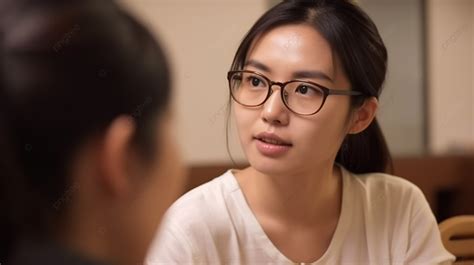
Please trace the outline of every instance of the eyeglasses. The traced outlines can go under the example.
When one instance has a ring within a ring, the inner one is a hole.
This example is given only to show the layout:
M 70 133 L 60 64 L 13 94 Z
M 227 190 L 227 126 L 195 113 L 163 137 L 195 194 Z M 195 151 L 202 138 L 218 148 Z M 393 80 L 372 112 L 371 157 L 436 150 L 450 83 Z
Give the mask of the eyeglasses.
M 280 87 L 281 97 L 284 104 L 290 111 L 300 115 L 313 115 L 320 111 L 329 95 L 363 96 L 361 92 L 349 90 L 341 90 L 329 89 L 323 86 L 310 81 L 294 80 L 282 83 L 272 81 L 264 75 L 253 71 L 242 70 L 240 71 L 229 71 L 227 77 L 232 98 L 238 103 L 247 107 L 256 107 L 264 104 L 273 92 L 272 86 L 276 85 Z

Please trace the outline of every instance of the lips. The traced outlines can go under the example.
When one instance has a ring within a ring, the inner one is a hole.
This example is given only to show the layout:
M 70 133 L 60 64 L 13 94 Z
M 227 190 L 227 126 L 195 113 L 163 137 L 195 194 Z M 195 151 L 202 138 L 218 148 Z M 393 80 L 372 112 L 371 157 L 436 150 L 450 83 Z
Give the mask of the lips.
M 286 146 L 292 146 L 292 144 L 288 141 L 284 140 L 277 135 L 272 133 L 262 132 L 264 133 L 260 133 L 256 136 L 254 138 L 260 141 L 268 144 Z
M 259 153 L 265 157 L 276 158 L 281 157 L 288 153 L 293 145 L 288 141 L 284 140 L 277 135 L 272 133 L 263 132 L 258 134 L 259 135 L 254 136 L 255 143 L 255 147 L 256 147 Z
M 259 134 L 254 137 L 255 141 L 255 145 L 257 150 L 262 156 L 267 157 L 274 159 L 284 156 L 292 148 L 292 144 L 288 141 L 284 140 L 275 134 L 271 133 L 264 132 Z

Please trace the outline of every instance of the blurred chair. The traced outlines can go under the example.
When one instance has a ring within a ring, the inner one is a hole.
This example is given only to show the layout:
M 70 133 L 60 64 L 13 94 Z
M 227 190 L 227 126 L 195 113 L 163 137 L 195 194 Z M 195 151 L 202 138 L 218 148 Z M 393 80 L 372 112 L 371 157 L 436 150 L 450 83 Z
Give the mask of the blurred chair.
M 443 243 L 447 250 L 456 256 L 457 260 L 455 264 L 471 265 L 474 264 L 474 215 L 464 215 L 462 216 L 456 216 L 448 219 L 439 224 L 439 227 Z

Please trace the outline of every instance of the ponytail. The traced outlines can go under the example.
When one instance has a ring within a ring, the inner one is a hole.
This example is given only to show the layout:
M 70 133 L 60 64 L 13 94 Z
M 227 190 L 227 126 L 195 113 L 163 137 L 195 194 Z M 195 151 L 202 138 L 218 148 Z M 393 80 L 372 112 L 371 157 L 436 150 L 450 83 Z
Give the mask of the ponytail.
M 336 156 L 336 162 L 344 167 L 351 172 L 359 174 L 373 172 L 378 172 L 393 173 L 393 168 L 392 159 L 384 136 L 377 120 L 375 118 L 367 129 L 358 134 L 348 134 L 342 144 Z

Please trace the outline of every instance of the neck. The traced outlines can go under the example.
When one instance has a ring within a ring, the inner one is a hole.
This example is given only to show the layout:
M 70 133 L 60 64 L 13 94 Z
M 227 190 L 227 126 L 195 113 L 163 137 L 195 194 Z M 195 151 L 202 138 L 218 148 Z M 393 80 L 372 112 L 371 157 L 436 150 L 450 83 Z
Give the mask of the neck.
M 324 223 L 329 219 L 339 216 L 340 210 L 342 190 L 342 179 L 340 169 L 330 164 L 317 167 L 310 170 L 302 171 L 295 174 L 275 175 L 268 175 L 257 171 L 250 167 L 244 171 L 248 171 L 242 175 L 250 176 L 242 180 L 242 188 L 251 207 L 254 212 L 271 220 L 276 220 L 279 222 L 295 224 L 304 226 Z
M 104 262 L 113 260 L 109 247 L 108 240 L 105 229 L 106 226 L 93 221 L 93 216 L 81 216 L 78 222 L 72 220 L 72 217 L 70 222 L 66 223 L 59 228 L 57 240 L 60 244 L 84 257 L 94 260 Z

